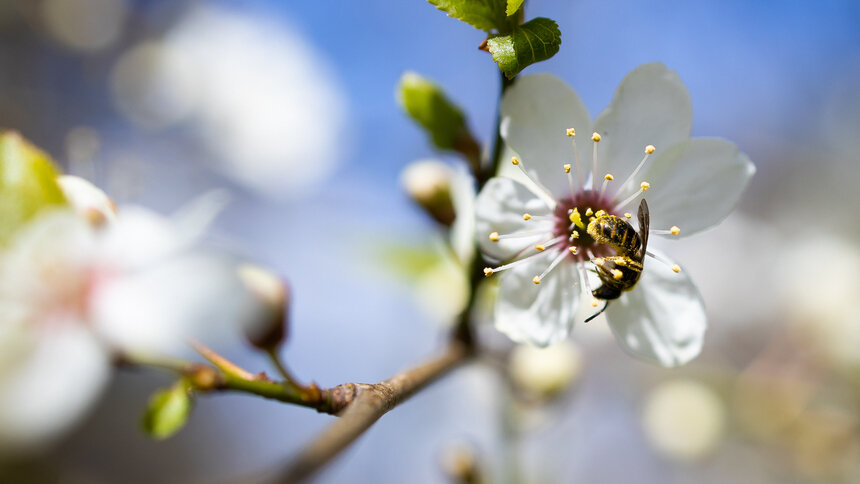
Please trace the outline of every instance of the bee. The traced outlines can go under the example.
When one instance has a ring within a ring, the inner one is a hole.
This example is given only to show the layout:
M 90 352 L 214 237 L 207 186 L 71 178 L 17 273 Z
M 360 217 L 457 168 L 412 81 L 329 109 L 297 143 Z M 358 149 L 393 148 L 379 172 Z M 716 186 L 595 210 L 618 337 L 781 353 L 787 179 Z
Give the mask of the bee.
M 615 249 L 618 255 L 591 259 L 595 266 L 602 285 L 591 292 L 594 298 L 606 301 L 604 307 L 584 321 L 590 321 L 606 310 L 610 301 L 619 298 L 623 292 L 631 290 L 637 282 L 642 272 L 648 239 L 650 218 L 647 202 L 643 199 L 639 206 L 638 211 L 639 233 L 624 219 L 614 215 L 602 215 L 591 220 L 587 228 L 587 233 L 598 243 L 607 245 Z

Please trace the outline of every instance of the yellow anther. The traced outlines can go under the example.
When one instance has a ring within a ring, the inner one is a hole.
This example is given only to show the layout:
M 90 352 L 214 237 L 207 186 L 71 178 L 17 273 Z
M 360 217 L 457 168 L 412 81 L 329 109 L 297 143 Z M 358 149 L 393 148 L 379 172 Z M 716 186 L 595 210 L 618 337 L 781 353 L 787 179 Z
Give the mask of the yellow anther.
M 581 216 L 578 210 L 578 208 L 574 208 L 572 212 L 570 213 L 569 218 L 572 223 L 573 223 L 578 227 L 585 230 L 585 226 L 582 221 Z
M 524 213 L 523 216 L 523 220 L 525 220 L 526 221 L 531 219 L 533 217 L 530 214 L 526 213 Z
M 515 156 L 511 158 L 511 163 L 514 165 L 518 165 L 519 163 L 519 161 L 517 157 Z
M 597 299 L 592 299 L 591 304 L 592 307 L 597 307 L 599 303 L 598 303 Z
M 599 142 L 601 141 L 601 137 L 599 133 L 595 132 L 592 135 L 592 140 L 595 142 Z
M 681 271 L 681 267 L 678 265 L 676 264 L 672 266 L 672 270 L 676 273 L 678 273 Z
M 627 261 L 623 259 L 619 259 L 615 261 L 615 264 L 618 266 L 623 266 L 621 267 L 627 266 Z
M 613 270 L 612 271 L 613 277 L 615 280 L 619 280 L 623 277 L 623 273 L 621 270 L 615 269 Z
M 575 129 L 573 128 L 570 128 L 566 129 L 566 135 L 569 137 L 574 137 L 575 135 Z
M 592 259 L 592 262 L 598 266 L 603 266 L 605 261 L 604 260 L 603 258 L 596 258 Z
M 675 236 L 679 235 L 681 231 L 679 227 L 677 226 L 672 226 L 670 229 L 670 233 Z
M 574 239 L 578 239 L 580 236 L 579 232 L 575 230 L 573 231 L 572 232 L 571 237 Z
M 606 211 L 602 209 L 596 212 L 595 212 L 594 216 L 597 218 L 599 218 L 605 215 L 606 215 Z
M 607 173 L 604 177 L 604 180 L 609 181 L 615 180 L 612 174 Z
M 493 232 L 489 234 L 489 239 L 494 242 L 498 242 L 500 237 L 498 232 Z
M 645 181 L 643 181 L 640 185 L 641 190 L 643 191 L 647 191 L 650 187 L 651 186 L 649 182 Z
M 534 247 L 539 251 L 544 251 L 546 249 L 544 245 L 539 244 Z
M 565 173 L 570 173 L 571 167 L 571 165 L 569 164 L 564 164 L 563 166 Z
M 569 251 L 573 254 L 577 254 L 578 248 L 574 246 L 570 246 L 572 247 L 569 247 Z
M 487 277 L 493 274 L 494 273 L 493 269 L 489 267 L 485 267 L 483 270 L 485 276 Z
M 589 217 L 593 215 L 593 213 L 594 213 L 590 207 L 586 209 L 585 215 Z
M 632 214 L 628 212 L 629 213 L 624 213 L 624 217 L 627 219 L 631 219 L 632 215 Z
M 652 154 L 656 149 L 654 145 L 647 145 L 645 148 L 645 153 L 648 154 Z
M 541 280 L 539 276 L 535 276 L 532 281 L 535 284 L 540 284 Z

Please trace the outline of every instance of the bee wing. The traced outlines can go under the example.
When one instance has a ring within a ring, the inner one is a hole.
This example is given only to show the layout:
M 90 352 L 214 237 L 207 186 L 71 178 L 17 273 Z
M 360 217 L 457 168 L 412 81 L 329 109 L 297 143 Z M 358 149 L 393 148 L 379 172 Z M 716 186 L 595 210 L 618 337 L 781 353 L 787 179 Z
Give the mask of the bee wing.
M 648 241 L 650 222 L 650 218 L 648 206 L 646 201 L 643 198 L 640 203 L 638 211 L 639 233 L 641 241 L 640 256 L 644 258 Z

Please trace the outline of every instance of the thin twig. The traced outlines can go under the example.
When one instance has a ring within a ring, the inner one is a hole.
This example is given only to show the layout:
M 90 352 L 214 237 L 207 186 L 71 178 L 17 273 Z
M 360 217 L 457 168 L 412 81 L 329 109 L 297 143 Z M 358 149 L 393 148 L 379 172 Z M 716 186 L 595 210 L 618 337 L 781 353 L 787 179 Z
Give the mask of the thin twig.
M 298 482 L 308 477 L 337 455 L 381 417 L 416 392 L 452 370 L 467 359 L 472 353 L 468 347 L 456 341 L 440 356 L 424 364 L 397 375 L 386 381 L 372 385 L 354 385 L 354 398 L 346 406 L 339 419 L 333 423 L 290 462 L 283 473 L 277 478 L 278 482 Z
M 246 380 L 253 380 L 257 377 L 250 372 L 242 368 L 228 360 L 221 355 L 202 343 L 196 340 L 190 342 L 193 348 L 202 356 L 226 374 L 231 375 Z

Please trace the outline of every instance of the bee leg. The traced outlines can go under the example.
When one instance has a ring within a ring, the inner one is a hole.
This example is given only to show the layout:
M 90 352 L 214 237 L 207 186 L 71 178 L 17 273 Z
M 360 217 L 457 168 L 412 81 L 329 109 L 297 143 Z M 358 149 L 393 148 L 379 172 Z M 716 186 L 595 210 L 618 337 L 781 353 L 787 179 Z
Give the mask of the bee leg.
M 609 302 L 610 301 L 606 301 L 602 309 L 601 309 L 596 313 L 586 319 L 584 322 L 587 323 L 594 319 L 605 311 L 608 306 Z

